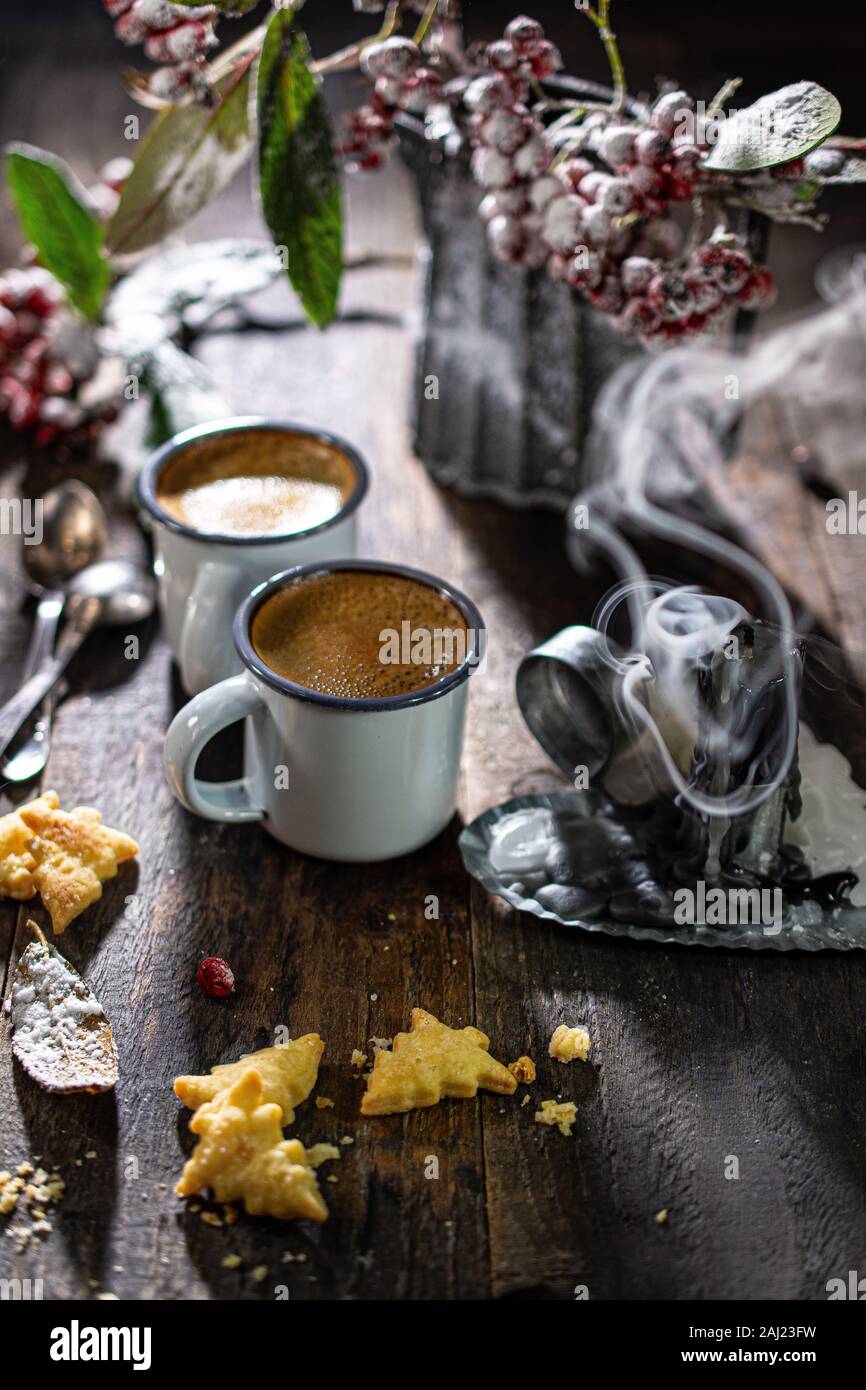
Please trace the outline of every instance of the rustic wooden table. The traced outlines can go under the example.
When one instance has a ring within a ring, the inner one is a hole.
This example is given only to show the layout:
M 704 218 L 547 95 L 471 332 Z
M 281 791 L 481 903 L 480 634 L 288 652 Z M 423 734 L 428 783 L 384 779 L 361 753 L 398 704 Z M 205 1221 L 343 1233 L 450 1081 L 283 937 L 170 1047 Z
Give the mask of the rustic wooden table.
M 556 929 L 510 911 L 466 879 L 455 842 L 461 825 L 498 800 L 562 783 L 523 726 L 512 695 L 518 657 L 568 622 L 587 618 L 607 576 L 579 579 L 564 560 L 560 519 L 458 500 L 435 489 L 411 454 L 406 425 L 411 355 L 405 316 L 416 285 L 408 263 L 349 275 L 344 307 L 393 314 L 394 321 L 337 324 L 324 335 L 291 331 L 212 335 L 198 349 L 234 407 L 326 426 L 354 440 L 372 464 L 373 489 L 361 521 L 361 553 L 438 571 L 474 597 L 490 626 L 489 669 L 473 683 L 458 816 L 433 845 L 399 862 L 359 867 L 319 862 L 291 853 L 256 829 L 222 827 L 189 817 L 172 799 L 162 775 L 162 736 L 179 700 L 168 651 L 154 624 L 142 636 L 140 660 L 125 660 L 122 633 L 93 636 L 74 667 L 43 786 L 58 788 L 64 804 L 91 803 L 141 842 L 141 852 L 60 942 L 98 994 L 113 1022 L 122 1071 L 116 1095 L 59 1099 L 38 1089 L 12 1061 L 5 1019 L 0 1034 L 0 1168 L 40 1155 L 68 1180 L 51 1235 L 21 1252 L 0 1237 L 0 1274 L 43 1279 L 45 1298 L 273 1299 L 281 1287 L 298 1299 L 574 1298 L 582 1285 L 593 1299 L 824 1299 L 827 1279 L 863 1267 L 866 1258 L 864 1036 L 866 961 L 861 953 L 806 956 L 644 947 Z M 233 1227 L 211 1227 L 171 1195 L 189 1140 L 171 1079 L 268 1044 L 278 1024 L 295 1036 L 314 1029 L 327 1041 L 318 1092 L 334 1099 L 334 1109 L 300 1108 L 295 1132 L 306 1142 L 354 1136 L 324 1189 L 332 1214 L 321 1228 L 241 1217 Z M 572 1138 L 533 1123 L 534 1106 L 486 1095 L 399 1117 L 361 1120 L 351 1050 L 406 1027 L 412 1005 L 422 1005 L 451 1025 L 478 1024 L 506 1062 L 528 1051 L 539 1064 L 532 1098 L 576 1099 L 579 1115 Z M 862 640 L 854 580 L 828 568 L 802 512 L 791 530 L 767 528 L 761 536 L 790 582 L 859 657 Z M 352 196 L 352 247 L 409 255 L 414 239 L 411 187 L 399 170 Z M 30 624 L 16 582 L 17 542 L 2 539 L 1 697 L 13 692 Z M 111 507 L 113 554 L 147 556 L 121 481 L 88 471 Z M 550 1033 L 559 1022 L 585 1022 L 594 1038 L 591 1064 L 562 1067 L 546 1057 Z M 223 1003 L 205 998 L 193 979 L 203 954 L 225 955 L 237 973 L 238 993 Z M 0 942 L 6 976 L 26 943 L 27 907 L 0 902 Z M 203 232 L 253 230 L 245 188 L 237 189 Z M 286 290 L 264 298 L 263 313 L 294 314 Z M 210 759 L 212 776 L 238 754 L 230 742 Z M 12 455 L 2 481 L 12 491 L 22 480 Z M 439 898 L 439 920 L 424 915 L 429 894 Z M 227 1253 L 242 1257 L 238 1269 L 221 1267 Z

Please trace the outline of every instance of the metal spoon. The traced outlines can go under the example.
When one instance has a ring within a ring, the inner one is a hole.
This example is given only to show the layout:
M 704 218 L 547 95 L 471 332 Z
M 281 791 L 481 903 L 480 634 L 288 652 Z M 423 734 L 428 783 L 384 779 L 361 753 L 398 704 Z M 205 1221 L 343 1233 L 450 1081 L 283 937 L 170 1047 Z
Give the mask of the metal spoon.
M 105 561 L 87 568 L 72 579 L 67 590 L 67 622 L 53 655 L 0 710 L 0 756 L 4 753 L 30 715 L 55 686 L 85 638 L 98 625 L 124 625 L 140 622 L 151 614 L 155 605 L 156 590 L 152 576 L 142 568 L 123 561 Z
M 76 480 L 68 480 L 47 493 L 42 500 L 42 539 L 37 545 L 23 544 L 22 562 L 33 592 L 38 595 L 37 611 L 22 674 L 26 682 L 51 655 L 66 596 L 63 587 L 65 581 L 95 561 L 104 547 L 107 535 L 106 517 L 100 502 L 92 490 Z M 54 695 L 46 699 L 28 736 L 5 765 L 0 775 L 6 782 L 21 783 L 33 780 L 44 768 L 50 748 Z

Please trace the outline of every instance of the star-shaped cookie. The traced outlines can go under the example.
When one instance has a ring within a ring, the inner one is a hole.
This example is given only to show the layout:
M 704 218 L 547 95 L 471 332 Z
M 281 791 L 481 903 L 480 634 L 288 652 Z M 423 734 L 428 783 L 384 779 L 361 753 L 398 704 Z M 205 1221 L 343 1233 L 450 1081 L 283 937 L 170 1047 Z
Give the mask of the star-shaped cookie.
M 490 1039 L 477 1028 L 451 1029 L 422 1009 L 416 1008 L 412 1010 L 412 1031 L 394 1037 L 392 1050 L 378 1052 L 361 1105 L 361 1113 L 367 1115 L 398 1113 L 433 1105 L 443 1097 L 474 1097 L 480 1087 L 502 1094 L 513 1094 L 518 1082 L 507 1068 L 488 1054 Z
M 289 1042 L 284 1046 L 275 1046 L 242 1056 L 237 1062 L 214 1066 L 208 1075 L 179 1076 L 174 1083 L 174 1092 L 188 1108 L 195 1110 L 207 1103 L 215 1102 L 236 1084 L 250 1069 L 255 1069 L 262 1080 L 262 1102 L 277 1104 L 281 1108 L 283 1126 L 294 1122 L 294 1108 L 307 1098 L 315 1085 L 324 1045 L 318 1034 L 309 1034 Z
M 0 896 L 8 896 L 20 901 L 28 900 L 34 897 L 37 890 L 33 878 L 36 861 L 27 849 L 33 839 L 33 834 L 22 818 L 21 812 L 35 810 L 39 813 L 55 810 L 60 804 L 56 792 L 48 791 L 42 797 L 0 818 Z
M 54 932 L 59 935 L 85 908 L 101 897 L 103 882 L 115 876 L 119 864 L 138 854 L 138 845 L 130 836 L 101 824 L 101 814 L 94 808 L 83 806 L 64 811 L 45 797 L 21 808 L 18 814 L 30 833 L 27 853 L 33 859 L 32 880 L 50 915 Z
M 299 1140 L 282 1140 L 280 1105 L 263 1102 L 262 1078 L 255 1069 L 249 1069 L 219 1100 L 200 1107 L 193 1116 L 189 1129 L 200 1138 L 175 1189 L 179 1196 L 190 1196 L 210 1188 L 218 1202 L 242 1201 L 250 1215 L 269 1215 L 278 1219 L 326 1220 L 328 1212 L 303 1145 Z

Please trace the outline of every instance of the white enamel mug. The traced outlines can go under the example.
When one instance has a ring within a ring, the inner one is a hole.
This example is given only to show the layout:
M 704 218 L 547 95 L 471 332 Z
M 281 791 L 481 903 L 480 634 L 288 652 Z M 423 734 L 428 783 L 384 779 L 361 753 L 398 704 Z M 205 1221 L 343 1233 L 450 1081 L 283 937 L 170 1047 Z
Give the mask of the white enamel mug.
M 164 756 L 166 774 L 174 795 L 188 810 L 207 819 L 234 823 L 259 821 L 268 832 L 293 849 L 322 858 L 346 861 L 375 861 L 403 855 L 427 843 L 447 825 L 454 811 L 462 746 L 469 677 L 484 651 L 485 625 L 473 603 L 448 583 L 407 567 L 370 561 L 349 560 L 294 568 L 259 585 L 240 606 L 234 622 L 234 640 L 244 671 L 195 696 L 176 716 L 167 733 Z M 249 638 L 256 609 L 276 590 L 299 578 L 337 570 L 360 570 L 400 575 L 429 585 L 456 605 L 466 620 L 471 639 L 465 661 L 432 685 L 394 697 L 359 699 L 341 698 L 309 690 L 276 674 L 260 660 Z M 219 784 L 203 782 L 196 777 L 196 763 L 203 748 L 222 729 L 245 718 L 244 776 L 238 781 Z
M 355 555 L 356 551 L 356 513 L 368 487 L 368 471 L 358 452 L 337 436 L 280 421 L 241 417 L 209 423 L 178 434 L 151 457 L 138 479 L 138 498 L 151 520 L 161 617 L 167 638 L 178 665 L 183 686 L 192 695 L 243 669 L 231 638 L 233 617 L 243 597 L 258 583 L 289 566 Z M 341 509 L 333 517 L 307 530 L 274 536 L 233 536 L 200 532 L 175 518 L 161 506 L 157 491 L 161 473 L 180 452 L 210 437 L 258 430 L 300 436 L 336 449 L 350 465 L 355 482 Z

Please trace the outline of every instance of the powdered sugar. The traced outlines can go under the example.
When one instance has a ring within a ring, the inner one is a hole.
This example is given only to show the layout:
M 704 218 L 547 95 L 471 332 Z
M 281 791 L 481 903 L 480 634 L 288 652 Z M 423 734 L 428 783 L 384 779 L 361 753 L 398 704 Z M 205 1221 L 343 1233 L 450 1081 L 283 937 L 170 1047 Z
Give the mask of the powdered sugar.
M 75 970 L 54 948 L 42 943 L 33 943 L 27 948 L 18 964 L 7 1007 L 11 1015 L 13 1030 L 13 1050 L 25 1068 L 38 1083 L 52 1090 L 103 1090 L 115 1085 L 117 1062 L 109 1023 L 98 1001 Z

